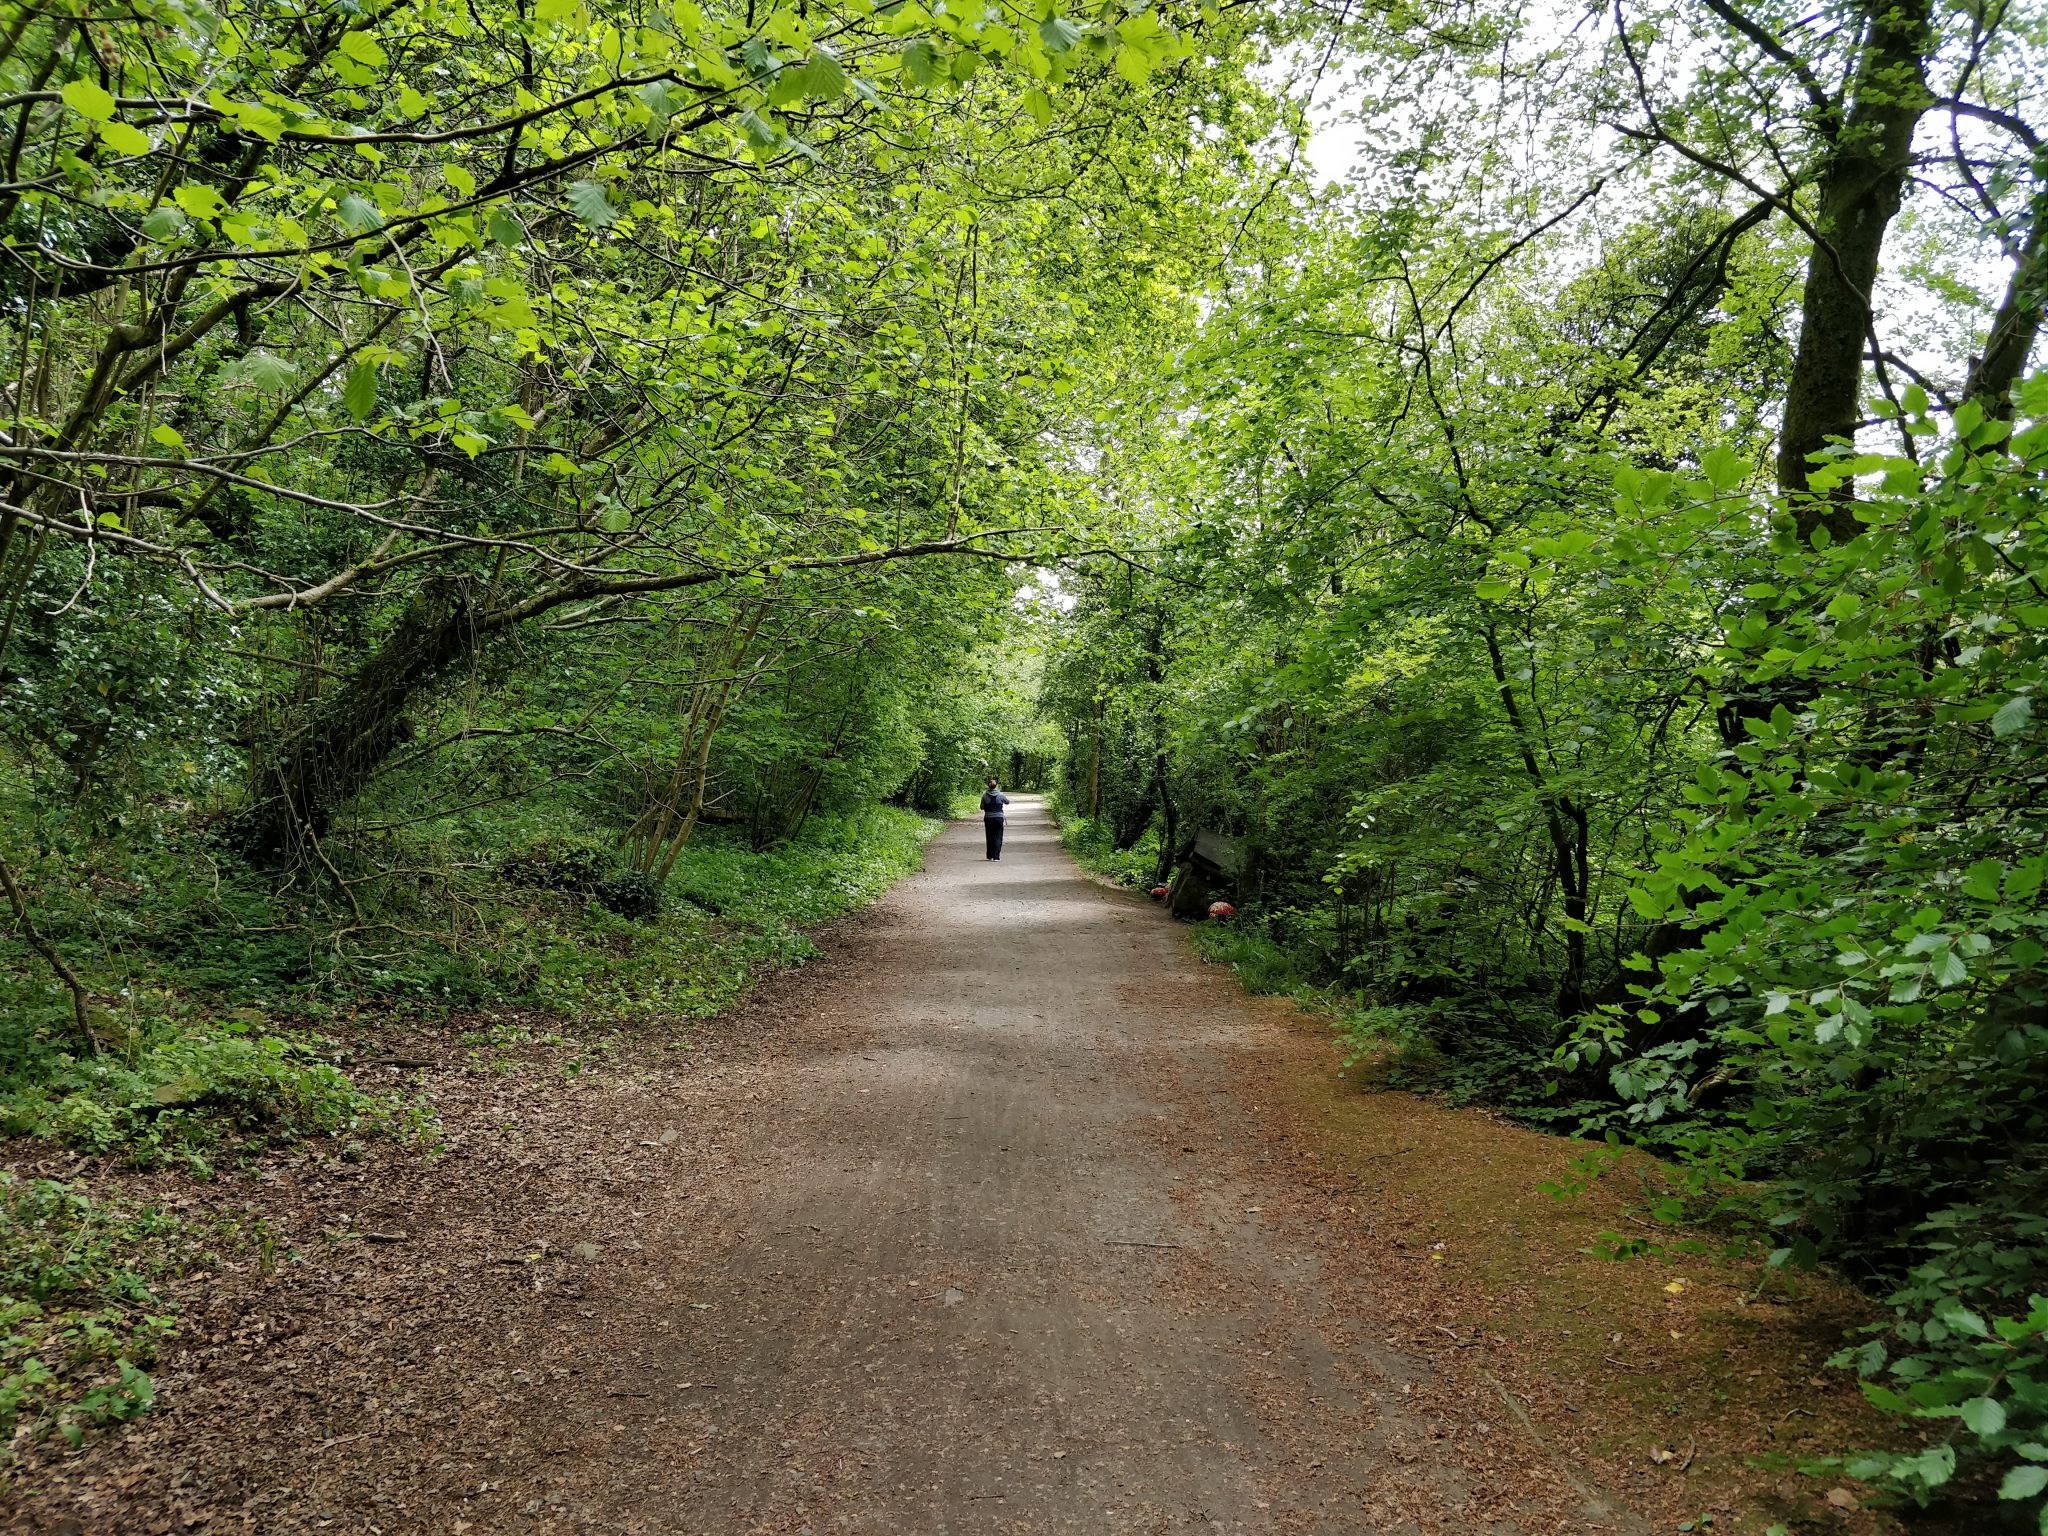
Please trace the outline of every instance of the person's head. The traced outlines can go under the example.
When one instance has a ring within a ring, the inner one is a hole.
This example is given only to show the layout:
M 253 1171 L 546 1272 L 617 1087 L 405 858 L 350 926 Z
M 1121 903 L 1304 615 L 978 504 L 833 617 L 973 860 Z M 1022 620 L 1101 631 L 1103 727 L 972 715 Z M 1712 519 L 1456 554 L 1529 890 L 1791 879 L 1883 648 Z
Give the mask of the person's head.
M 998 781 L 995 777 L 991 776 L 986 781 L 988 788 L 992 790 L 998 788 Z

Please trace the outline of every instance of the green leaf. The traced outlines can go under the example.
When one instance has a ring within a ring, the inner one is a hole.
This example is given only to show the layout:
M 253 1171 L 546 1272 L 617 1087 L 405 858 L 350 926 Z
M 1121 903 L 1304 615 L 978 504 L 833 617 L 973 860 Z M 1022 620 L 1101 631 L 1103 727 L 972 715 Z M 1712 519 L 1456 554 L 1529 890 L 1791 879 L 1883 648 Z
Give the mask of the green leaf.
M 1035 86 L 1025 92 L 1022 101 L 1023 108 L 1030 117 L 1042 127 L 1050 124 L 1053 114 L 1053 107 L 1050 99 L 1044 90 Z
M 1972 863 L 1961 881 L 1961 888 L 1965 894 L 1977 900 L 1991 902 L 1998 901 L 2006 867 L 1998 860 L 1989 858 Z
M 153 440 L 164 447 L 180 451 L 185 445 L 185 440 L 177 430 L 166 424 L 159 424 L 152 429 L 151 435 Z
M 849 77 L 839 57 L 831 48 L 821 45 L 816 48 L 803 68 L 802 78 L 804 94 L 813 99 L 835 101 L 843 97 L 849 88 Z
M 60 93 L 65 104 L 80 115 L 94 122 L 105 123 L 112 118 L 116 108 L 115 98 L 94 81 L 81 78 L 65 83 Z
M 508 213 L 501 209 L 492 211 L 487 223 L 487 233 L 492 240 L 508 249 L 516 249 L 525 241 L 526 233 L 522 225 Z
M 217 217 L 226 207 L 224 200 L 214 188 L 198 183 L 186 183 L 176 188 L 171 195 L 176 205 L 194 218 L 211 219 Z
M 366 233 L 379 227 L 382 222 L 382 215 L 376 206 L 358 194 L 350 193 L 339 200 L 336 212 L 339 219 L 346 228 L 355 233 Z
M 917 40 L 903 51 L 901 62 L 904 75 L 914 86 L 927 87 L 937 83 L 941 76 L 940 58 L 936 49 L 929 41 Z
M 1082 35 L 1082 28 L 1066 18 L 1054 16 L 1042 21 L 1038 29 L 1039 36 L 1047 52 L 1054 55 L 1064 54 L 1076 46 Z
M 378 371 L 376 365 L 366 360 L 358 360 L 349 372 L 343 391 L 344 406 L 351 418 L 358 422 L 366 420 L 375 410 L 377 399 Z
M 1980 1316 L 1952 1298 L 1948 1298 L 1937 1304 L 1933 1310 L 1936 1317 L 1953 1331 L 1977 1338 L 1989 1337 L 1989 1330 Z
M 2010 1469 L 2000 1485 L 1999 1496 L 2002 1500 L 2018 1500 L 2034 1498 L 2048 1489 L 2048 1467 L 2024 1465 Z
M 104 123 L 98 132 L 100 137 L 110 150 L 123 157 L 134 157 L 149 153 L 153 146 L 148 136 L 138 129 L 126 123 L 116 120 Z
M 2031 722 L 2031 700 L 2026 694 L 2016 694 L 1999 707 L 1991 719 L 1994 736 L 2002 738 L 2016 734 L 2028 728 Z
M 1839 593 L 1826 604 L 1825 612 L 1829 618 L 1840 621 L 1852 618 L 1862 608 L 1862 599 L 1856 593 L 1844 591 Z
M 153 241 L 165 241 L 175 237 L 187 227 L 187 220 L 182 210 L 173 206 L 159 206 L 151 211 L 142 221 L 141 229 L 145 237 Z
M 344 33 L 338 43 L 339 51 L 349 59 L 371 68 L 382 68 L 388 63 L 388 57 L 384 49 L 368 31 L 357 30 Z
M 1742 458 L 1725 445 L 1717 445 L 1702 455 L 1701 466 L 1712 488 L 1717 492 L 1726 492 L 1738 486 L 1747 474 L 1748 466 Z
M 1987 1395 L 1971 1399 L 1962 1405 L 1960 1415 L 1964 1424 L 1980 1437 L 1988 1438 L 2001 1432 L 2006 1425 L 2007 1417 L 2004 1405 Z
M 1149 57 L 1139 50 L 1128 45 L 1118 48 L 1112 65 L 1118 75 L 1134 86 L 1143 86 L 1147 81 L 1152 71 L 1152 63 Z
M 265 350 L 257 349 L 251 351 L 242 359 L 238 369 L 240 377 L 264 392 L 277 392 L 289 387 L 297 378 L 297 368 L 290 360 Z
M 593 229 L 601 230 L 617 222 L 619 215 L 609 202 L 603 188 L 593 181 L 583 180 L 572 184 L 565 190 L 565 198 L 571 210 L 582 223 Z
M 231 120 L 240 131 L 273 143 L 280 139 L 285 125 L 283 117 L 275 110 L 260 103 L 231 101 L 218 92 L 212 92 L 209 98 L 215 107 Z

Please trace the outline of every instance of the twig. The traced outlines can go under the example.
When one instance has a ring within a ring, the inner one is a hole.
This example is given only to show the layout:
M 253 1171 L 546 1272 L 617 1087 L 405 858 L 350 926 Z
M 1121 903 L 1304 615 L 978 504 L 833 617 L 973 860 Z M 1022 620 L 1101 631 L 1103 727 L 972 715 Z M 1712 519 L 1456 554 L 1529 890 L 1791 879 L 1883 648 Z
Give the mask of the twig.
M 4 889 L 24 939 L 48 964 L 70 993 L 78 1042 L 88 1055 L 97 1055 L 97 1041 L 92 1028 L 89 1006 L 90 993 L 78 975 L 34 925 L 13 873 L 4 856 L 0 856 L 0 887 Z

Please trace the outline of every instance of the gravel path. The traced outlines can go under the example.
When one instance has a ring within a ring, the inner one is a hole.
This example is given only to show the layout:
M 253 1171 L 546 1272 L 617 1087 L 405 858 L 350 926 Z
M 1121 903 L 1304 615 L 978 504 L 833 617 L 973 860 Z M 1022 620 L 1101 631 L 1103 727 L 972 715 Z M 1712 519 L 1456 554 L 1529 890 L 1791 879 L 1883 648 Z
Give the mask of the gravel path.
M 1017 799 L 1002 861 L 984 860 L 978 826 L 954 826 L 933 845 L 926 871 L 885 898 L 859 966 L 825 979 L 808 1001 L 813 1025 L 847 1030 L 844 1043 L 795 1057 L 762 1093 L 718 1176 L 695 1186 L 691 1228 L 673 1247 L 671 1290 L 632 1297 L 615 1374 L 647 1393 L 630 1416 L 587 1399 L 565 1411 L 554 1450 L 605 1475 L 581 1500 L 581 1515 L 652 1532 L 1052 1532 L 1513 1530 L 1475 1515 L 1465 1473 L 1402 1408 L 1421 1368 L 1365 1342 L 1328 1287 L 1314 1232 L 1267 1221 L 1292 1192 L 1273 1189 L 1250 1117 L 1233 1102 L 1224 1049 L 1269 1029 L 1226 978 L 1202 970 L 1170 923 L 1079 876 L 1035 801 Z
M 1371 1237 L 1312 1153 L 1287 1153 L 1246 1079 L 1263 1059 L 1301 1046 L 1222 971 L 1202 966 L 1156 907 L 1087 882 L 1061 849 L 1037 801 L 1016 798 L 1004 859 L 984 861 L 979 826 L 956 824 L 932 843 L 927 867 L 681 1057 L 653 1042 L 591 1077 L 430 1073 L 455 1140 L 449 1157 L 273 1168 L 214 1197 L 267 1201 L 302 1258 L 270 1272 L 229 1271 L 188 1308 L 184 1352 L 167 1364 L 159 1411 L 21 1479 L 14 1529 L 53 1531 L 711 1536 L 715 1533 L 1454 1533 L 1643 1530 L 1581 1480 L 1484 1370 L 1441 1381 L 1413 1341 L 1453 1332 L 1412 1285 L 1433 1254 Z

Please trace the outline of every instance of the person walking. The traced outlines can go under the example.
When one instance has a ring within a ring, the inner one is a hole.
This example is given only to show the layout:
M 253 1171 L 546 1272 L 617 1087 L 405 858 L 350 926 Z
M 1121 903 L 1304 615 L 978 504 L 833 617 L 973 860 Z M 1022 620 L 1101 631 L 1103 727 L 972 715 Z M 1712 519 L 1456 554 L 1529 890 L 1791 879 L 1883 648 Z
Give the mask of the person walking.
M 1009 798 L 1001 792 L 994 776 L 987 779 L 987 788 L 980 801 L 980 808 L 983 813 L 988 861 L 1000 860 L 1005 828 L 1005 810 Z

